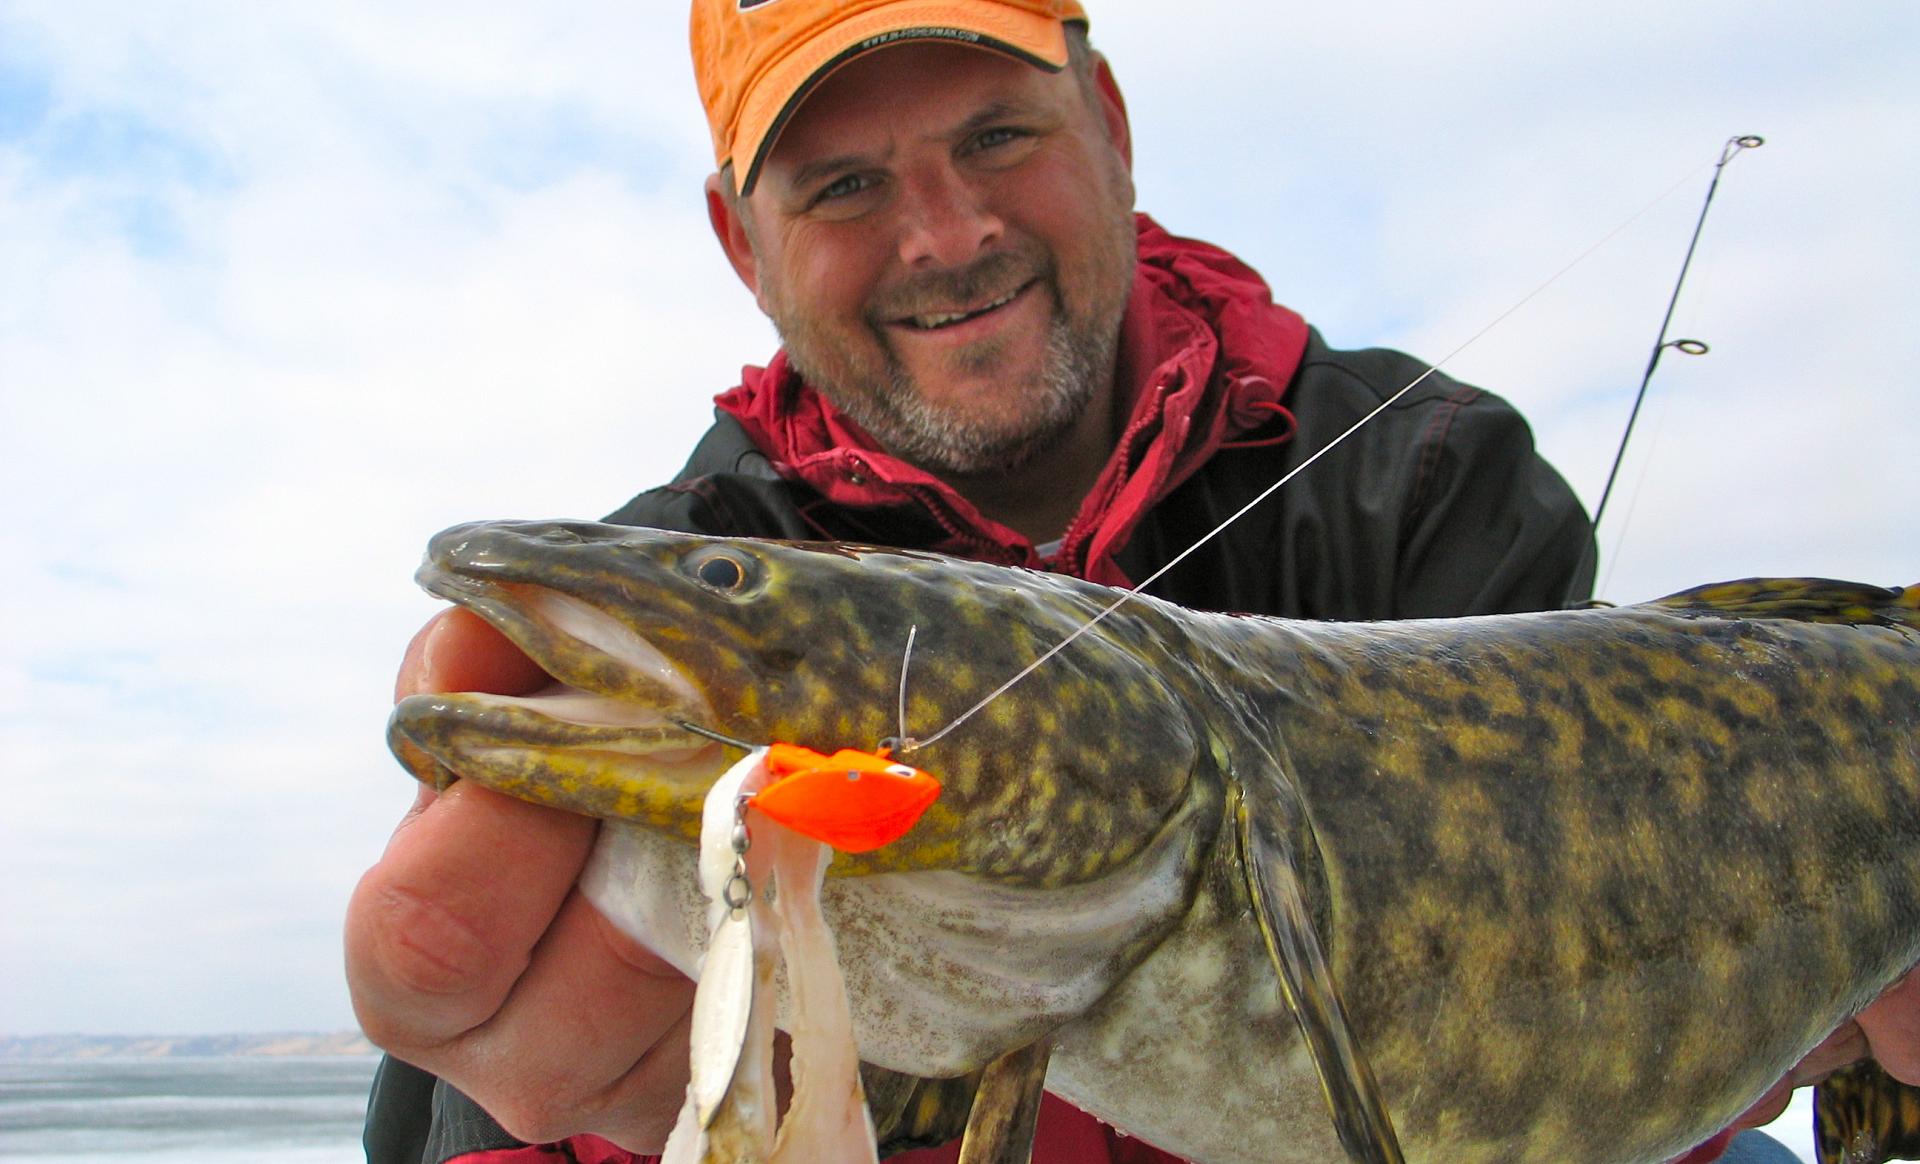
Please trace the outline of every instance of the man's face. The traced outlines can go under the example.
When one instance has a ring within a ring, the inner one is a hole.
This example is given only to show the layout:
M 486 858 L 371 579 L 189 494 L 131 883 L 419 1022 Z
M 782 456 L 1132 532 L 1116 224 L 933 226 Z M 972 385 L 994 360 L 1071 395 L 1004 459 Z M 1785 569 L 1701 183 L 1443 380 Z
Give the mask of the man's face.
M 1124 115 L 1085 93 L 1070 70 L 1054 75 L 989 51 L 916 43 L 882 50 L 853 61 L 812 93 L 786 128 L 739 213 L 752 253 L 741 269 L 803 376 L 894 452 L 934 472 L 967 475 L 1014 470 L 1054 445 L 1080 420 L 1095 392 L 1110 391 L 1119 327 L 1133 275 L 1132 185 L 1123 155 Z

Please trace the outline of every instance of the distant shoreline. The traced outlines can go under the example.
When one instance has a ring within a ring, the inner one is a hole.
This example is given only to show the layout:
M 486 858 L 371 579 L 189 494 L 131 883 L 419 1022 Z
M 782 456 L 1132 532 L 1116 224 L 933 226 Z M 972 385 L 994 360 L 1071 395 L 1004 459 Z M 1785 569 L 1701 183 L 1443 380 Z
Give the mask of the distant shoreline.
M 103 1035 L 63 1034 L 32 1036 L 0 1036 L 0 1061 L 43 1060 L 87 1060 L 117 1058 L 347 1056 L 378 1054 L 378 1049 L 358 1030 L 320 1033 L 303 1032 L 203 1035 Z

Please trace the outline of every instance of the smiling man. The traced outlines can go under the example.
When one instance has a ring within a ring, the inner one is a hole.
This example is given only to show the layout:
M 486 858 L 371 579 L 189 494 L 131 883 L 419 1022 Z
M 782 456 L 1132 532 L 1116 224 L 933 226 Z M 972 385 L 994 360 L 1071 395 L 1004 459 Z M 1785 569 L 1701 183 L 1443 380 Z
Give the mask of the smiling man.
M 868 433 L 879 447 L 954 484 L 986 513 L 1041 541 L 1057 534 L 1113 448 L 1113 384 L 1120 326 L 1134 278 L 1135 236 L 1125 120 L 1116 100 L 1104 100 L 1086 71 L 1047 71 L 1006 56 L 937 42 L 857 57 L 820 83 L 760 166 L 745 172 L 746 197 L 734 195 L 732 166 L 708 182 L 713 221 L 736 271 L 780 329 L 789 366 Z
M 724 255 L 779 330 L 783 349 L 718 398 L 717 421 L 675 481 L 634 497 L 610 520 L 717 534 L 854 540 L 929 549 L 1122 584 L 1147 576 L 1426 369 L 1398 352 L 1333 350 L 1230 253 L 1171 234 L 1135 211 L 1128 119 L 1112 69 L 1086 40 L 1086 15 L 1074 0 L 695 0 L 693 56 L 717 158 L 705 198 Z M 610 926 L 572 887 L 595 837 L 593 823 L 461 785 L 422 797 L 355 894 L 347 925 L 348 971 L 364 1028 L 391 1052 L 371 1104 L 366 1142 L 372 1162 L 628 1160 L 662 1145 L 685 1089 L 691 984 Z M 1535 454 L 1525 423 L 1498 398 L 1435 374 L 1154 587 L 1186 606 L 1312 618 L 1398 618 L 1542 609 L 1584 595 L 1592 577 L 1586 517 L 1560 477 Z M 399 690 L 533 690 L 548 679 L 494 633 L 458 611 L 434 619 L 408 649 Z M 1048 1097 L 1035 1159 L 1071 1163 L 1172 1160 Z M 1893 1066 L 1920 1044 L 1901 1028 L 1920 1008 L 1894 997 L 1807 1062 L 1796 1082 L 1873 1047 Z M 1738 1159 L 1762 1162 L 1772 1141 L 1743 1136 Z M 911 1154 L 913 1161 L 953 1160 L 952 1146 Z

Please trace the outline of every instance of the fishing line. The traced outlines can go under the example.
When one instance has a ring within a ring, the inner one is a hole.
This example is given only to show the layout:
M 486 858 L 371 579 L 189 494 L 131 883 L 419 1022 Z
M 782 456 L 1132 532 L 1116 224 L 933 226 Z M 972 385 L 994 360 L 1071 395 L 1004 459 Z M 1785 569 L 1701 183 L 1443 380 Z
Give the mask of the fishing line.
M 917 624 L 910 625 L 902 660 L 897 695 L 897 739 L 903 743 L 909 739 L 906 728 L 907 696 L 907 682 L 914 644 L 917 633 Z
M 1137 584 L 1129 588 L 1067 636 L 929 737 L 917 740 L 904 734 L 904 714 L 898 754 L 928 746 L 949 734 L 1061 652 L 1181 562 L 1193 554 L 1314 463 L 1485 336 L 1687 183 L 1704 167 L 1697 166 L 1559 268 L 1555 272 L 1342 432 Z M 1756 138 L 1735 138 L 1735 142 L 1760 141 Z M 1728 155 L 1724 154 L 1718 165 L 1723 166 Z
M 1667 336 L 1684 283 L 1699 243 L 1704 225 L 1726 165 L 1742 151 L 1764 145 L 1764 137 L 1748 134 L 1729 138 L 1720 152 L 1687 249 L 1654 345 L 1645 369 L 1590 526 L 1590 535 L 1569 586 L 1575 586 L 1597 544 L 1598 531 L 1631 435 L 1662 353 L 1670 346 L 1690 355 L 1704 355 L 1710 349 L 1703 341 L 1688 339 L 1668 341 Z M 1573 605 L 1571 588 L 1561 603 L 1564 608 Z
M 1646 485 L 1651 466 L 1656 462 L 1665 424 L 1669 417 L 1669 406 L 1666 400 L 1657 400 L 1651 414 L 1646 452 L 1641 462 L 1631 490 L 1626 496 L 1627 508 L 1619 523 L 1611 550 L 1607 557 L 1604 573 L 1595 593 L 1611 592 L 1611 581 L 1620 564 L 1626 533 L 1636 513 L 1639 499 L 1646 495 Z

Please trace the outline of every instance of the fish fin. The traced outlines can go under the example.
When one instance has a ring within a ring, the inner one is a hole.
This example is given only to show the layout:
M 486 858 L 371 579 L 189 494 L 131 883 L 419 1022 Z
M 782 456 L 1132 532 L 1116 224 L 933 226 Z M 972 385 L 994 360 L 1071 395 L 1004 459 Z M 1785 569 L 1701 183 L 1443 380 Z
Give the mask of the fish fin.
M 1814 1138 L 1820 1164 L 1880 1164 L 1884 1161 L 1920 1159 L 1920 1089 L 1892 1079 L 1872 1060 L 1864 1060 L 1834 1073 L 1816 1087 Z
M 1235 787 L 1234 804 L 1242 868 L 1253 909 L 1285 997 L 1305 1037 L 1341 1142 L 1354 1164 L 1402 1164 L 1403 1157 L 1392 1122 L 1364 1054 L 1350 1028 L 1300 884 L 1299 847 L 1280 818 L 1295 814 L 1257 810 L 1246 802 L 1246 790 Z M 1312 845 L 1310 832 L 1299 839 Z
M 915 1148 L 941 1146 L 962 1135 L 985 1069 L 953 1078 L 924 1078 L 862 1062 L 860 1072 L 882 1158 Z
M 1043 1038 L 999 1057 L 987 1066 L 974 1097 L 957 1164 L 1028 1164 L 1032 1156 L 1035 1128 L 1052 1048 L 1050 1038 Z
M 1920 631 L 1920 583 L 1899 589 L 1818 578 L 1756 578 L 1697 587 L 1662 598 L 1651 604 L 1688 612 L 1740 617 L 1789 619 L 1801 621 L 1861 625 L 1902 626 Z

